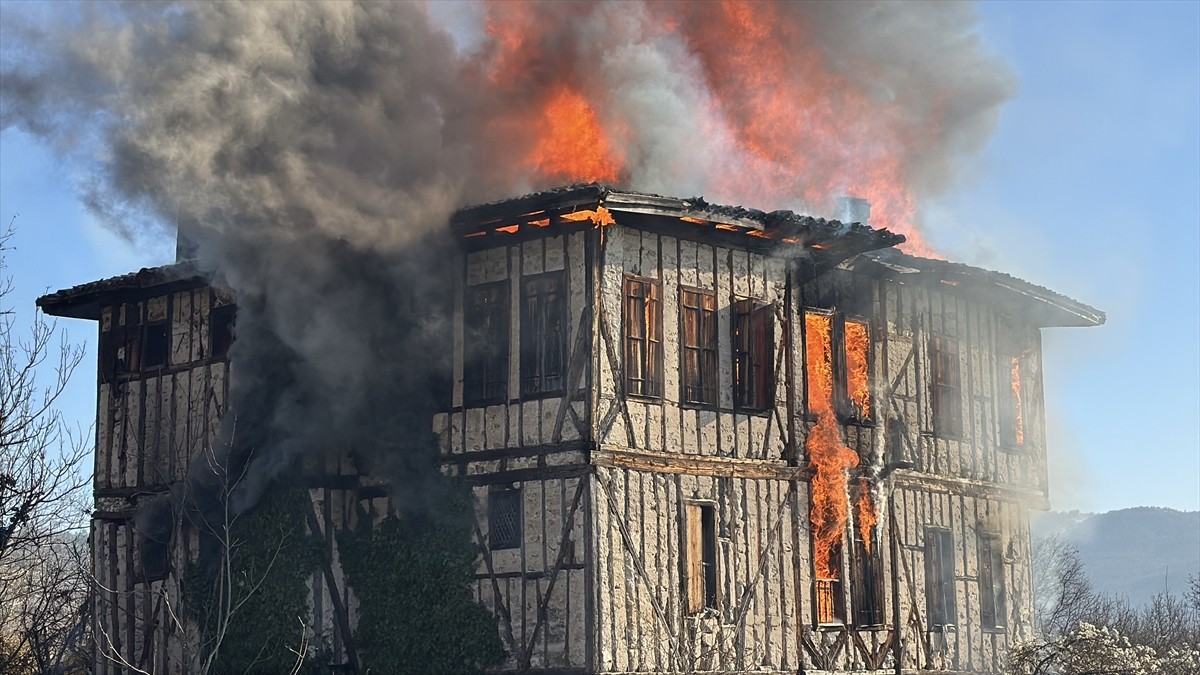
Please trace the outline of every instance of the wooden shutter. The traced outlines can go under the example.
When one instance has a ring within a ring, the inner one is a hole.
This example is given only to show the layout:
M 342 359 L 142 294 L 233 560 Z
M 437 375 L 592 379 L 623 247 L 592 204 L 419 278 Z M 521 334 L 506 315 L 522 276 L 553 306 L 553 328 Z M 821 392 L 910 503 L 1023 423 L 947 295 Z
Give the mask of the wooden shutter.
M 695 504 L 685 504 L 685 550 L 685 559 L 687 570 L 685 582 L 686 604 L 688 614 L 702 611 L 705 603 L 704 572 L 703 559 L 704 555 L 703 536 L 703 523 L 702 506 Z

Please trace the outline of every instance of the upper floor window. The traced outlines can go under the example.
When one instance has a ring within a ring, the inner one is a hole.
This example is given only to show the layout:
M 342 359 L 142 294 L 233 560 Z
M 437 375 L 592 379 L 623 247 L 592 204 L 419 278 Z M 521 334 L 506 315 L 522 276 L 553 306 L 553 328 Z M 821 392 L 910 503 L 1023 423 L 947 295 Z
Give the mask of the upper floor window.
M 717 360 L 718 338 L 716 311 L 716 298 L 714 292 L 698 290 L 681 290 L 680 297 L 683 333 L 682 338 L 683 402 L 712 405 L 717 405 L 718 364 Z
M 659 281 L 626 275 L 624 282 L 624 361 L 626 390 L 630 395 L 650 397 L 661 397 L 663 392 L 663 370 L 661 285 Z
M 566 311 L 565 276 L 561 271 L 523 278 L 522 283 L 522 300 L 520 332 L 521 347 L 520 354 L 521 388 L 522 395 L 540 394 L 560 392 L 564 388 L 566 337 Z
M 870 364 L 871 339 L 869 324 L 865 321 L 823 311 L 805 310 L 805 323 L 807 391 L 808 410 L 811 415 L 819 415 L 827 408 L 834 408 L 839 421 L 869 422 L 872 415 Z
M 954 550 L 953 537 L 949 530 L 934 528 L 925 528 L 925 566 L 927 609 L 928 620 L 931 627 L 940 627 L 955 624 L 955 614 L 954 563 L 953 565 Z
M 1000 393 L 1000 428 L 1002 445 L 1010 447 L 1022 447 L 1026 444 L 1027 422 L 1028 418 L 1026 412 L 1028 393 L 1024 375 L 1028 351 L 1020 354 L 1001 356 L 1000 361 L 999 385 Z
M 737 408 L 753 411 L 767 410 L 773 403 L 774 386 L 773 353 L 773 305 L 752 299 L 744 299 L 733 303 L 733 365 L 734 403 Z
M 980 614 L 983 628 L 1003 628 L 1006 624 L 1006 601 L 1004 583 L 1004 567 L 1001 540 L 998 534 L 982 532 L 979 536 L 979 580 L 981 609 Z
M 467 404 L 476 404 L 502 401 L 506 398 L 508 386 L 509 323 L 508 281 L 501 281 L 469 287 L 465 295 L 464 304 L 465 361 L 464 366 L 464 399 Z
M 943 336 L 935 336 L 930 339 L 929 348 L 933 422 L 933 430 L 936 436 L 952 438 L 961 437 L 963 429 L 962 420 L 962 403 L 960 381 L 959 350 L 957 342 Z
M 210 315 L 210 324 L 211 354 L 213 359 L 219 360 L 227 358 L 229 350 L 234 340 L 234 331 L 236 320 L 236 305 L 228 304 L 212 308 Z

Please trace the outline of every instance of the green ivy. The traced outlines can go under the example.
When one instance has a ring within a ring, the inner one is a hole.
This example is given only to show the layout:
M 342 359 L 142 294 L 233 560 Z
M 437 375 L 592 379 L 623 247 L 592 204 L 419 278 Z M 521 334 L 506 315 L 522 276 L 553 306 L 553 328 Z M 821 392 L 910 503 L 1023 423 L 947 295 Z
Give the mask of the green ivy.
M 306 533 L 304 525 L 308 497 L 303 489 L 276 489 L 265 495 L 254 509 L 236 519 L 231 528 L 230 560 L 234 582 L 234 601 L 246 598 L 231 620 L 211 670 L 214 675 L 241 673 L 288 673 L 293 669 L 302 638 L 302 621 L 307 622 L 307 581 L 320 562 L 320 543 Z M 188 609 L 201 628 L 203 642 L 211 647 L 222 611 L 217 594 L 217 580 L 223 556 L 219 540 L 210 535 L 202 541 L 200 559 L 185 572 L 183 586 Z M 302 673 L 322 672 L 316 663 L 308 663 Z
M 474 602 L 471 589 L 479 549 L 472 541 L 469 520 L 470 507 L 465 497 L 460 494 L 444 501 L 438 514 L 406 514 L 402 519 L 391 515 L 372 528 L 367 514 L 360 514 L 360 528 L 338 533 L 340 560 L 359 603 L 359 617 L 355 640 L 364 670 L 370 673 L 437 675 L 463 675 L 482 672 L 485 667 L 502 663 L 506 655 L 499 638 L 496 620 L 489 611 Z

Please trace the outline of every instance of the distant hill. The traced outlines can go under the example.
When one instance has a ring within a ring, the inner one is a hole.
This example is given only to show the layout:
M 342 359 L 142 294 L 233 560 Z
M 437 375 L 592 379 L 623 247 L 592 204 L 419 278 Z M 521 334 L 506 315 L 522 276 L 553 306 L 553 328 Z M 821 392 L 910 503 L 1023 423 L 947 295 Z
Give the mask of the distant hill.
M 1126 596 L 1132 604 L 1141 604 L 1165 589 L 1179 594 L 1186 589 L 1189 575 L 1200 575 L 1200 512 L 1183 512 L 1165 508 L 1138 507 L 1104 513 L 1054 512 L 1034 516 L 1032 530 L 1034 537 L 1056 535 L 1074 544 L 1078 549 L 1094 586 L 1098 591 Z

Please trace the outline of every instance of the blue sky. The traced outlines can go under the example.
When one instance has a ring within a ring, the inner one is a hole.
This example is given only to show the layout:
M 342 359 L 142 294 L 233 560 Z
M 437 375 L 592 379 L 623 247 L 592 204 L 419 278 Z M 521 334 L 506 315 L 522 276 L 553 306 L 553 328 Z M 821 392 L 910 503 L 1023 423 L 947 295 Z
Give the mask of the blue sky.
M 958 191 L 923 206 L 933 244 L 951 258 L 1007 272 L 1054 289 L 1107 311 L 1108 325 L 1090 329 L 1052 329 L 1045 331 L 1044 373 L 1050 434 L 1051 498 L 1054 508 L 1102 511 L 1141 505 L 1200 510 L 1200 77 L 1200 3 L 1044 3 L 1000 2 L 979 5 L 981 39 L 1008 62 L 1020 80 L 1018 95 L 1003 108 L 997 133 Z M 72 189 L 84 168 L 62 164 L 19 132 L 0 133 L 0 217 L 5 225 L 19 212 L 8 264 L 17 286 L 11 305 L 28 318 L 35 298 L 43 292 L 169 262 L 174 244 L 163 236 L 130 243 L 104 230 L 85 213 Z M 60 322 L 73 341 L 86 342 L 89 352 L 63 406 L 67 417 L 86 427 L 94 417 L 95 324 L 67 320 Z

